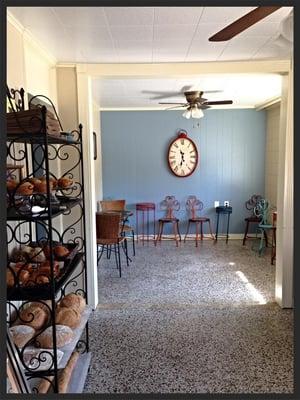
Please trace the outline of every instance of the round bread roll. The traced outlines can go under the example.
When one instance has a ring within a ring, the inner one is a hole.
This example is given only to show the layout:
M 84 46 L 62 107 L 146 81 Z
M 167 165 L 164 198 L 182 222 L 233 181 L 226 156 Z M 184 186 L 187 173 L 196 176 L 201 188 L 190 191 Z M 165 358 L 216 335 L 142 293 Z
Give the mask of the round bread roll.
M 73 185 L 73 180 L 72 180 L 68 178 L 65 177 L 63 178 L 58 179 L 57 183 L 58 187 L 63 188 L 67 188 Z
M 86 303 L 85 299 L 81 296 L 74 293 L 70 293 L 63 298 L 60 303 L 60 307 L 74 308 L 75 309 L 80 313 L 83 311 L 86 305 Z
M 41 180 L 39 178 L 34 177 L 30 178 L 27 180 L 35 186 L 37 184 L 41 183 Z
M 34 247 L 29 254 L 29 257 L 31 261 L 36 262 L 44 262 L 46 259 L 46 257 L 42 248 L 40 247 Z
M 47 319 L 47 324 L 49 323 L 51 319 L 51 315 L 50 310 L 52 310 L 52 301 L 50 300 L 41 300 L 43 301 L 38 301 L 32 302 L 31 301 L 30 306 L 33 306 L 38 307 L 42 309 L 46 312 L 48 320 Z
M 71 342 L 73 338 L 73 332 L 71 328 L 67 326 L 58 324 L 57 326 L 56 324 L 56 344 L 58 348 L 62 347 Z M 50 326 L 38 336 L 37 340 L 42 348 L 53 348 L 53 339 L 52 326 Z
M 35 331 L 32 327 L 25 325 L 17 325 L 9 328 L 10 333 L 12 337 L 13 341 L 17 347 L 21 348 L 22 347 L 35 335 Z
M 36 330 L 40 329 L 44 326 L 48 319 L 48 315 L 47 314 L 43 309 L 38 306 L 33 305 L 33 306 L 29 305 L 28 307 L 24 307 L 21 311 L 19 315 L 20 316 L 21 324 L 27 325 L 30 326 Z
M 40 266 L 38 270 L 39 273 L 42 273 L 49 276 L 51 275 L 51 264 L 50 260 L 45 260 Z M 59 272 L 59 265 L 57 261 L 53 261 L 53 266 L 54 276 L 56 276 Z
M 6 276 L 6 282 L 8 287 L 13 287 L 15 284 L 15 279 L 13 274 L 11 270 L 9 269 L 7 269 Z
M 16 180 L 10 179 L 6 181 L 7 190 L 10 192 L 16 189 L 16 188 L 18 184 L 18 182 Z
M 80 312 L 75 309 L 76 308 L 70 308 L 62 307 L 58 306 L 56 310 L 56 323 L 59 324 L 63 324 L 70 327 L 71 328 L 75 328 L 79 325 L 80 321 Z
M 57 245 L 59 246 L 55 246 L 54 251 L 55 256 L 60 257 L 64 257 L 68 256 L 70 252 L 69 251 L 65 246 Z
M 34 187 L 30 182 L 25 182 L 23 183 L 17 187 L 16 193 L 20 195 L 32 195 Z
M 47 182 L 48 181 L 44 180 L 39 183 L 37 183 L 34 187 L 36 192 L 44 194 L 48 193 L 47 192 Z M 53 191 L 53 182 L 49 181 L 50 192 L 52 189 Z

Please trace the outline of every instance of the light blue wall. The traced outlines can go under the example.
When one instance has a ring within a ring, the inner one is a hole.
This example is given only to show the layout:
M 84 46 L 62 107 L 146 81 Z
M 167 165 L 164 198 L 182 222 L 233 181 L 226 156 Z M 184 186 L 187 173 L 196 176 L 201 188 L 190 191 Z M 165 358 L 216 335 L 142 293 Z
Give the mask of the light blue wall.
M 200 198 L 204 204 L 203 214 L 212 218 L 213 227 L 215 227 L 215 216 L 214 201 L 219 200 L 221 204 L 228 199 L 233 208 L 229 230 L 233 233 L 240 233 L 244 231 L 244 219 L 247 214 L 243 203 L 254 193 L 264 194 L 264 168 L 266 125 L 266 112 L 248 109 L 238 110 L 209 110 L 201 120 L 186 120 L 180 111 L 145 111 L 101 112 L 102 151 L 103 155 L 103 197 L 112 199 L 125 198 L 128 208 L 135 209 L 135 203 L 148 201 L 155 202 L 158 210 L 160 201 L 167 195 L 174 195 L 181 203 L 181 209 L 178 215 L 182 221 L 180 225 L 182 233 L 186 228 L 185 221 L 187 217 L 185 209 L 186 196 L 193 194 Z M 172 174 L 168 167 L 166 154 L 170 141 L 174 139 L 178 129 L 186 129 L 190 138 L 197 144 L 200 157 L 196 171 L 188 178 L 179 178 Z M 157 211 L 157 217 L 162 216 L 162 212 Z

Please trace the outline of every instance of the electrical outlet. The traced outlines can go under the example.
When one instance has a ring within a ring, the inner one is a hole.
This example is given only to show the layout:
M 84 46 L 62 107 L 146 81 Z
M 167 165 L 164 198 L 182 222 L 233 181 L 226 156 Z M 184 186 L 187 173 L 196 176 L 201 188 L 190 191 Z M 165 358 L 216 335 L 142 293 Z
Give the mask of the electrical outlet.
M 224 201 L 224 206 L 227 207 L 229 206 L 229 201 Z
M 215 209 L 217 207 L 219 207 L 219 201 L 215 201 L 214 204 Z

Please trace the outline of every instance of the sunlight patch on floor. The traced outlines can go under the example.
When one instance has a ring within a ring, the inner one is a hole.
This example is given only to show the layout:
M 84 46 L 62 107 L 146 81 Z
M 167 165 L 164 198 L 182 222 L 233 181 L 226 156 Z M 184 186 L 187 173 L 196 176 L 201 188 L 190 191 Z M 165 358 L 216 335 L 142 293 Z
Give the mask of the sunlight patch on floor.
M 254 285 L 250 283 L 244 273 L 240 271 L 236 271 L 236 273 L 243 283 L 245 283 L 246 288 L 248 289 L 252 296 L 254 300 L 258 302 L 260 304 L 265 304 L 267 303 L 263 295 L 256 289 Z

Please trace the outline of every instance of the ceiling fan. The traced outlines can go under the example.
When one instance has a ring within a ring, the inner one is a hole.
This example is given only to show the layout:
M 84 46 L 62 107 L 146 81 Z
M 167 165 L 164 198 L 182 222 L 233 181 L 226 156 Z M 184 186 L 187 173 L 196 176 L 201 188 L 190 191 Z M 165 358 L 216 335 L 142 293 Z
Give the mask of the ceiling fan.
M 194 118 L 202 118 L 204 115 L 202 110 L 210 108 L 214 105 L 222 105 L 231 104 L 234 102 L 231 100 L 209 101 L 205 98 L 202 97 L 203 91 L 194 90 L 192 91 L 184 91 L 184 95 L 187 101 L 183 103 L 175 102 L 176 103 L 168 102 L 159 102 L 159 104 L 168 105 L 173 105 L 173 107 L 167 109 L 172 109 L 181 107 L 186 108 L 183 114 L 184 117 L 188 119 L 191 117 Z M 215 92 L 217 91 L 212 91 Z
M 231 39 L 242 32 L 258 22 L 276 11 L 282 7 L 280 6 L 260 6 L 251 11 L 235 21 L 218 32 L 209 38 L 208 40 L 213 42 L 226 41 Z M 279 34 L 275 41 L 275 45 L 277 40 L 283 38 L 287 45 L 293 43 L 293 12 L 291 11 L 288 16 L 283 19 L 280 25 Z

